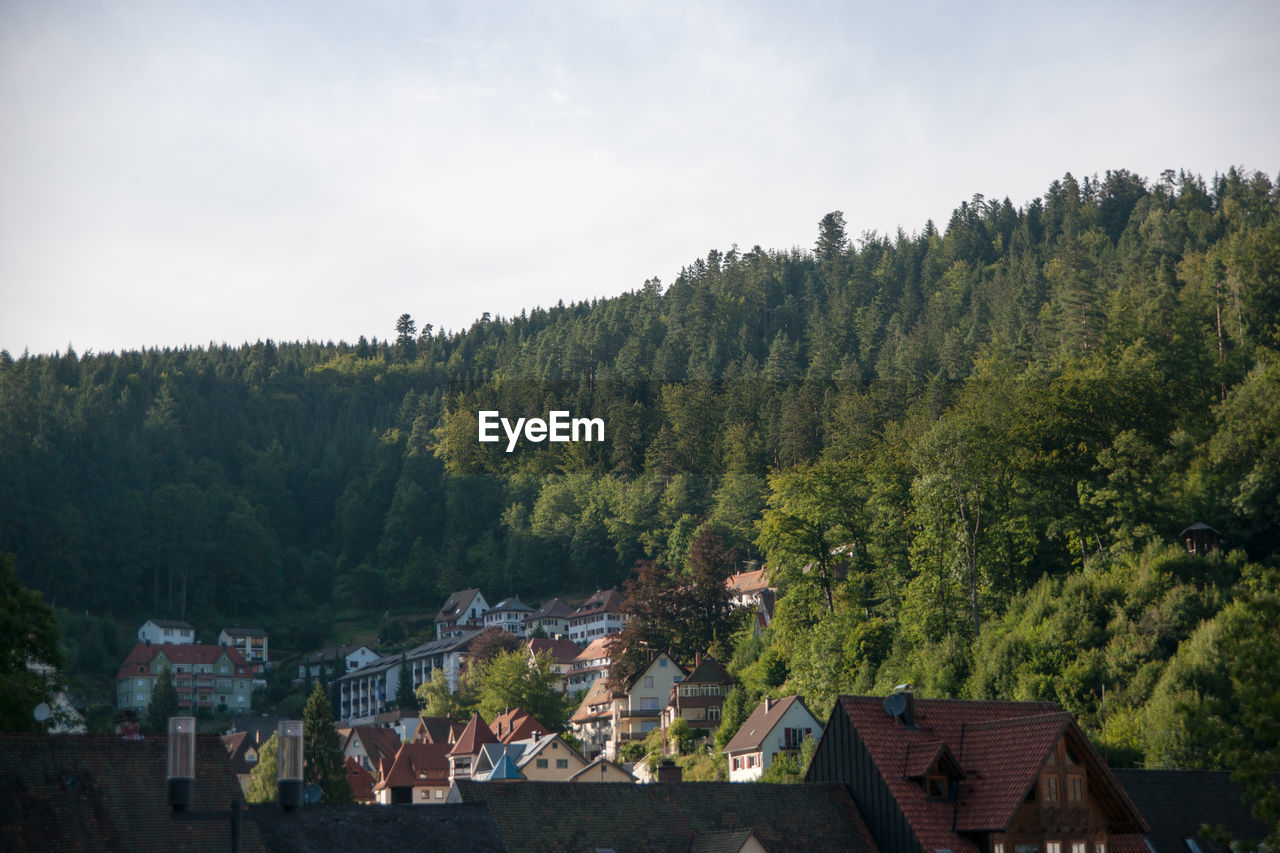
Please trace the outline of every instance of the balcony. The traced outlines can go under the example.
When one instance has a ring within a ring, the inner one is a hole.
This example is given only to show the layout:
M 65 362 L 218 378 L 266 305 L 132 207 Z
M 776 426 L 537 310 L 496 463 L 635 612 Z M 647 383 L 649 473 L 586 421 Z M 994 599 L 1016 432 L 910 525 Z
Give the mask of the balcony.
M 620 716 L 625 719 L 634 718 L 657 718 L 661 712 L 657 709 L 630 709 L 621 711 Z

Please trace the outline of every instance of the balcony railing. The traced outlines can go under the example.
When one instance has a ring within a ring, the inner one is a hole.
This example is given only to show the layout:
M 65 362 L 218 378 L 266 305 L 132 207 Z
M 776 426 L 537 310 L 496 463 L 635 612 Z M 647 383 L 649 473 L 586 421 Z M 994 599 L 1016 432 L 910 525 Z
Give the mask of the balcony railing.
M 627 710 L 622 710 L 620 716 L 623 718 L 655 718 L 659 716 L 661 710 L 655 709 L 631 709 Z

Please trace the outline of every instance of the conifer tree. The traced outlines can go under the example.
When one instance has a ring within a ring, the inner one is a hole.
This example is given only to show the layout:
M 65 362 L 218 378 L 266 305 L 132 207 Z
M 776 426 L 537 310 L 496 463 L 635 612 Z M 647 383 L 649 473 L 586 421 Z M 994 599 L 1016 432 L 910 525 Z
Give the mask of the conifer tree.
M 343 764 L 343 754 L 337 731 L 333 721 L 332 707 L 323 688 L 317 684 L 307 701 L 303 717 L 304 759 L 304 780 L 306 784 L 317 784 L 322 788 L 324 802 L 331 804 L 343 804 L 352 802 L 352 795 Z
M 167 664 L 161 669 L 147 707 L 146 721 L 148 730 L 155 733 L 162 733 L 167 731 L 169 717 L 179 714 L 179 701 L 171 670 Z

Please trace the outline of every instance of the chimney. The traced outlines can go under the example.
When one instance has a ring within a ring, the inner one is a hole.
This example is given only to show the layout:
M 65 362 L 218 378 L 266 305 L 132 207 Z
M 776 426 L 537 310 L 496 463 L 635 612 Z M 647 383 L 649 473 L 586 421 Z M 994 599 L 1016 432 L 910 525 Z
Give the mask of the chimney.
M 700 651 L 695 653 L 695 669 L 701 665 L 703 655 Z
M 672 759 L 664 759 L 658 769 L 657 778 L 658 783 L 678 783 L 682 782 L 682 770 Z
M 772 698 L 766 697 L 764 701 L 765 701 L 765 709 L 766 715 L 770 712 L 774 701 Z
M 901 719 L 904 726 L 914 729 L 916 726 L 914 718 L 914 694 L 913 689 L 909 688 L 902 693 L 905 699 L 905 704 Z

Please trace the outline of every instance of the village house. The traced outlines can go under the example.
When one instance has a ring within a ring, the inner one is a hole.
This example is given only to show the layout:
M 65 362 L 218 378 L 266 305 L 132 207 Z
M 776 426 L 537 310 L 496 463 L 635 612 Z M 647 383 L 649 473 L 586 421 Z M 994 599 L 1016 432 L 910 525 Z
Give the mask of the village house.
M 506 743 L 538 737 L 550 731 L 550 727 L 538 721 L 531 715 L 520 708 L 515 708 L 496 716 L 490 725 L 491 729 L 500 741 Z
M 476 631 L 484 628 L 484 616 L 489 607 L 479 589 L 468 589 L 452 593 L 435 616 L 436 636 L 440 639 L 453 636 L 458 636 L 469 630 Z
M 685 679 L 673 685 L 666 706 L 663 710 L 661 724 L 667 730 L 677 718 L 683 718 L 700 738 L 712 735 L 719 726 L 722 714 L 723 703 L 732 684 L 732 678 L 721 664 L 712 657 L 699 654 L 695 659 L 694 669 Z
M 569 727 L 581 744 L 584 754 L 589 757 L 603 754 L 609 743 L 614 739 L 613 716 L 613 691 L 608 687 L 608 678 L 600 678 L 593 683 L 569 721 Z
M 779 699 L 767 698 L 760 702 L 724 749 L 729 765 L 729 781 L 734 782 L 758 781 L 780 753 L 798 755 L 806 737 L 818 738 L 822 732 L 821 725 L 799 696 L 792 696 Z
M 527 632 L 531 633 L 540 628 L 549 638 L 568 637 L 570 622 L 575 610 L 558 598 L 553 598 L 528 616 L 526 623 Z
M 589 689 L 597 679 L 607 678 L 612 662 L 609 646 L 612 637 L 607 636 L 597 638 L 585 647 L 572 662 L 566 678 L 568 693 Z
M 551 671 L 557 678 L 557 686 L 561 693 L 569 691 L 569 678 L 575 661 L 581 653 L 579 647 L 567 639 L 562 637 L 553 639 L 534 638 L 528 641 L 527 646 L 531 666 L 536 655 L 544 654 L 551 660 Z
M 221 736 L 221 741 L 226 748 L 233 769 L 243 791 L 247 791 L 251 772 L 257 766 L 258 756 L 258 751 L 261 745 L 251 732 L 240 731 Z
M 372 788 L 377 804 L 384 805 L 414 804 L 419 805 L 442 805 L 448 792 L 450 781 L 448 747 L 442 744 L 422 743 L 403 743 L 392 758 L 384 758 L 381 779 Z
M 393 729 L 376 726 L 363 725 L 350 727 L 343 748 L 344 757 L 352 760 L 366 771 L 376 774 L 385 758 L 394 758 L 401 745 L 401 740 Z
M 521 602 L 518 596 L 513 596 L 499 602 L 484 613 L 483 622 L 485 628 L 497 628 L 515 636 L 522 638 L 526 636 L 525 622 L 527 618 L 534 610 Z
M 137 637 L 140 642 L 156 645 L 168 644 L 172 645 L 191 644 L 195 643 L 195 627 L 186 621 L 180 620 L 158 619 L 149 619 L 138 630 Z
M 645 739 L 650 733 L 660 727 L 662 712 L 675 685 L 683 681 L 687 672 L 664 651 L 655 655 L 648 664 L 631 678 L 622 691 L 614 695 L 612 712 L 613 740 L 606 745 L 606 754 L 615 759 L 626 742 Z
M 766 569 L 752 569 L 726 578 L 726 584 L 732 605 L 741 608 L 752 608 L 755 612 L 753 625 L 755 634 L 760 635 L 771 624 L 776 594 L 776 589 L 770 585 Z
M 325 648 L 306 657 L 298 669 L 298 679 L 305 679 L 309 677 L 312 681 L 336 679 L 349 672 L 356 670 L 377 660 L 380 656 L 366 646 L 337 645 Z
M 265 630 L 257 628 L 231 627 L 222 629 L 218 638 L 218 644 L 235 648 L 249 664 L 255 673 L 261 675 L 269 665 L 268 646 L 268 636 Z
M 458 634 L 424 643 L 402 654 L 389 655 L 338 678 L 338 718 L 350 724 L 365 724 L 375 722 L 379 715 L 391 711 L 401 677 L 408 677 L 413 690 L 436 674 L 445 679 L 451 691 L 455 691 L 472 641 L 479 635 L 480 631 L 468 630 Z
M 568 781 L 572 775 L 586 767 L 588 763 L 578 752 L 570 747 L 557 733 L 547 733 L 538 738 L 522 741 L 523 749 L 516 761 L 516 766 L 524 778 L 531 781 Z
M 569 621 L 569 639 L 580 645 L 592 643 L 595 639 L 620 631 L 627 620 L 623 596 L 617 589 L 598 590 L 580 607 L 575 611 Z
M 1119 853 L 1148 850 L 1140 835 L 1149 829 L 1130 798 L 1070 715 L 1052 703 L 921 699 L 908 690 L 887 697 L 840 696 L 807 772 L 806 782 L 840 781 L 848 785 L 870 830 L 883 850 L 923 851 L 950 850 L 954 853 L 1017 853 L 1030 849 L 1047 853 Z
M 477 713 L 472 716 L 462 734 L 448 751 L 449 779 L 471 778 L 472 769 L 484 744 L 500 743 L 495 734 Z
M 597 783 L 626 783 L 633 784 L 639 781 L 636 776 L 618 763 L 606 759 L 603 755 L 599 755 L 589 763 L 569 776 L 568 781 L 574 782 Z
M 236 649 L 206 644 L 150 645 L 139 642 L 129 653 L 116 676 L 117 709 L 144 712 L 149 705 L 160 673 L 167 668 L 171 673 L 178 696 L 179 707 L 188 710 L 224 707 L 233 711 L 244 711 L 251 708 L 253 675 L 249 666 Z

